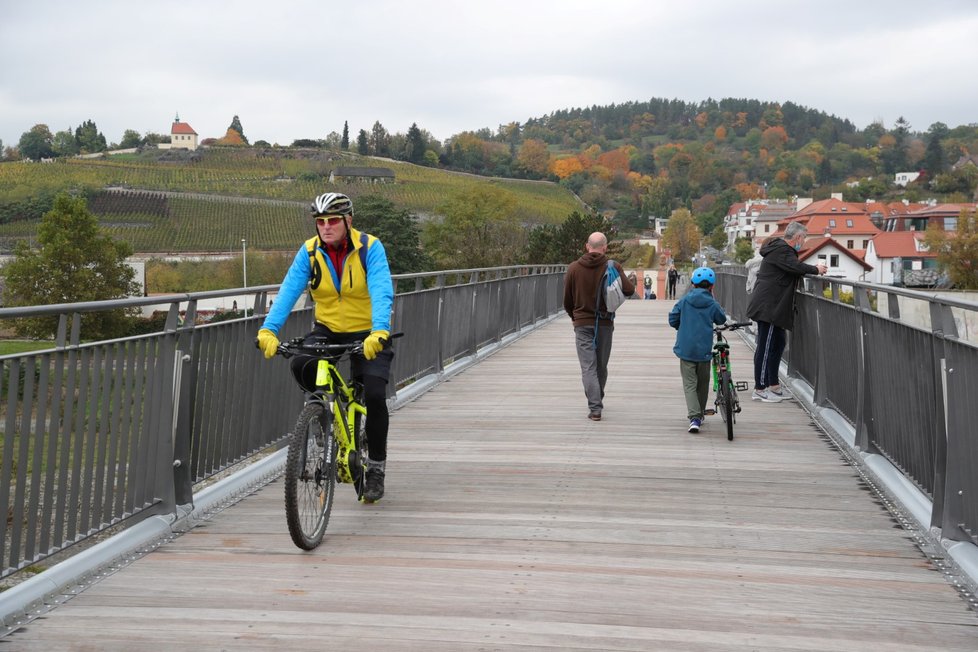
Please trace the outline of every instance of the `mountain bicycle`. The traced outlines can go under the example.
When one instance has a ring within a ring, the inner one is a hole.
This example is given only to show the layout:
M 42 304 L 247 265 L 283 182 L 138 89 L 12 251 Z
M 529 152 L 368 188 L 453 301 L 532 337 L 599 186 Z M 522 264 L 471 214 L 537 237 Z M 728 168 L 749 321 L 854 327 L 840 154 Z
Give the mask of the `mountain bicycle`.
M 723 335 L 723 331 L 734 331 L 750 325 L 752 322 L 735 322 L 718 326 L 714 326 L 715 340 L 712 351 L 712 368 L 713 388 L 716 394 L 714 415 L 717 411 L 726 424 L 727 440 L 733 440 L 733 428 L 736 416 L 741 410 L 737 392 L 749 390 L 747 381 L 733 381 L 729 345 Z
M 358 500 L 362 502 L 366 481 L 367 445 L 366 426 L 367 412 L 364 405 L 363 384 L 355 380 L 349 383 L 344 379 L 337 365 L 343 359 L 363 351 L 363 341 L 347 343 L 306 342 L 300 337 L 279 345 L 277 353 L 287 359 L 299 354 L 311 356 L 310 364 L 316 364 L 315 390 L 310 393 L 291 433 L 285 468 L 285 504 L 288 529 L 293 542 L 301 549 L 312 550 L 322 542 L 328 522 L 337 481 L 353 485 Z

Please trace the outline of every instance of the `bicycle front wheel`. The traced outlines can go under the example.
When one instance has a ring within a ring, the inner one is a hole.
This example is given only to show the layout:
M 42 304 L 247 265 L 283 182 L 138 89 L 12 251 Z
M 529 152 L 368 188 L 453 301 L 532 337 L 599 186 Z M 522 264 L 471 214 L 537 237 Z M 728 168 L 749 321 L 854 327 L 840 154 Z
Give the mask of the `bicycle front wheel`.
M 290 535 L 295 545 L 304 550 L 312 550 L 321 543 L 327 526 L 334 496 L 335 485 L 337 445 L 330 428 L 323 426 L 324 418 L 328 418 L 321 403 L 309 403 L 304 407 L 291 434 L 285 470 L 285 502 L 287 522 Z
M 729 371 L 723 371 L 720 376 L 719 399 L 721 416 L 726 425 L 728 440 L 733 440 L 734 408 L 733 383 Z

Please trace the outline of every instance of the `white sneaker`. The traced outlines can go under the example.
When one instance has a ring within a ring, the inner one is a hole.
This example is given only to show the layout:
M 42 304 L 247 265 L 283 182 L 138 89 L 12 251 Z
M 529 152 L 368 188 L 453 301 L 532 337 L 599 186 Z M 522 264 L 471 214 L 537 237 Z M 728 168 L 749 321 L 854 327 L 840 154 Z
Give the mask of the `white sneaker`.
M 775 403 L 783 401 L 783 399 L 765 389 L 757 389 L 755 388 L 751 396 L 752 400 Z

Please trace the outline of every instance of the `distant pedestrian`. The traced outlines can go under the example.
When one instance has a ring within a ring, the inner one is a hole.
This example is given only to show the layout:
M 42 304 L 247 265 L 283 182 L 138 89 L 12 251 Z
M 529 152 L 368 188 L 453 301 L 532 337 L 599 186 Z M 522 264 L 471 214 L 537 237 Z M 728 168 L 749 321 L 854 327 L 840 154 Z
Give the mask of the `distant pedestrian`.
M 687 408 L 688 432 L 693 433 L 699 432 L 705 413 L 711 377 L 711 366 L 713 339 L 713 325 L 726 323 L 726 314 L 712 295 L 712 291 L 716 278 L 715 273 L 711 268 L 701 267 L 694 271 L 691 278 L 692 289 L 676 303 L 668 316 L 669 324 L 678 331 L 673 351 L 680 360 L 680 370 Z
M 676 291 L 676 287 L 679 277 L 679 273 L 676 269 L 674 264 L 671 264 L 667 274 L 667 299 L 675 300 Z
M 792 330 L 795 311 L 795 297 L 798 280 L 806 274 L 825 274 L 827 268 L 824 264 L 810 265 L 799 261 L 798 252 L 805 241 L 807 234 L 806 226 L 799 222 L 792 222 L 786 228 L 783 238 L 772 238 L 760 248 L 762 259 L 747 311 L 747 316 L 758 324 L 754 357 L 755 386 L 751 399 L 766 402 L 780 402 L 784 397 L 779 382 L 779 368 L 786 342 L 786 331 Z
M 576 347 L 582 374 L 582 380 L 589 409 L 588 418 L 598 422 L 601 418 L 614 326 L 614 312 L 606 312 L 600 284 L 608 264 L 607 252 L 607 238 L 603 233 L 595 232 L 590 235 L 585 246 L 586 253 L 569 265 L 565 274 L 563 301 L 564 309 L 572 320 L 575 333 Z M 613 262 L 621 277 L 624 295 L 631 297 L 635 291 L 635 285 L 624 273 L 619 263 Z
M 647 300 L 654 299 L 655 297 L 654 293 L 652 290 L 652 281 L 651 276 L 645 275 L 644 280 L 644 290 L 645 288 L 644 298 Z

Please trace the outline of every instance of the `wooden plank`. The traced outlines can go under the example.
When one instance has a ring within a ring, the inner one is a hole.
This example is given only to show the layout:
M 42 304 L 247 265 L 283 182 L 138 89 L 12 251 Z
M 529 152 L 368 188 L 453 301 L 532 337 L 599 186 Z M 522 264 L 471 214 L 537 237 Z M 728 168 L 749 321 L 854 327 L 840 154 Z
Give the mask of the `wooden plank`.
M 603 421 L 589 422 L 569 322 L 562 318 L 494 355 L 392 414 L 386 498 L 376 505 L 358 505 L 349 487 L 340 487 L 324 545 L 308 554 L 292 546 L 285 524 L 281 481 L 277 481 L 2 640 L 20 650 L 263 650 L 293 647 L 412 650 L 964 650 L 978 649 L 978 620 L 796 404 L 745 403 L 733 443 L 726 440 L 723 423 L 714 417 L 697 436 L 686 433 L 685 407 L 667 314 L 672 302 L 628 302 L 618 317 Z M 750 349 L 732 337 L 736 379 L 750 379 Z

